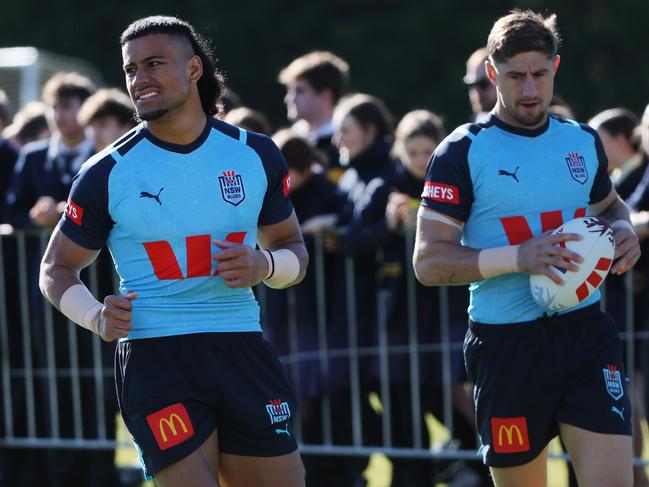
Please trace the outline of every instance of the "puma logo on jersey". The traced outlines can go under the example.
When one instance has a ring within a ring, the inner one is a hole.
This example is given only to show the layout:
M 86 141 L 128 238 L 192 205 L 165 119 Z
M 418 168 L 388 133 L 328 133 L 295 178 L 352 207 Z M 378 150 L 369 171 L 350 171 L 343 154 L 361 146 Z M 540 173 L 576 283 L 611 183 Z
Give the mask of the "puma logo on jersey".
M 513 173 L 507 171 L 503 169 L 501 169 L 498 171 L 498 175 L 501 176 L 509 176 L 513 178 L 516 182 L 519 182 L 519 179 L 518 179 L 516 174 L 519 168 L 519 166 L 518 165 Z
M 159 198 L 161 192 L 164 188 L 165 187 L 161 187 L 158 193 L 155 195 L 145 191 L 140 192 L 140 197 L 143 198 L 149 198 L 154 199 L 159 203 L 157 204 L 161 205 L 161 202 Z

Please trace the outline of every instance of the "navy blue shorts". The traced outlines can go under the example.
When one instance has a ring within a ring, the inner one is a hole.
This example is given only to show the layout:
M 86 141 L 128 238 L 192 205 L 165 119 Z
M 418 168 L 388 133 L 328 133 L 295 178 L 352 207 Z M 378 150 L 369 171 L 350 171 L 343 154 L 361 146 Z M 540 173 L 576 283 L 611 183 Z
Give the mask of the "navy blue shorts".
M 240 333 L 205 333 L 126 341 L 119 343 L 116 351 L 115 370 L 117 393 L 122 416 L 140 451 L 145 472 L 149 476 L 191 454 L 217 429 L 218 433 L 219 451 L 226 453 L 259 457 L 284 455 L 296 450 L 297 444 L 292 427 L 292 414 L 296 406 L 296 401 L 281 364 L 261 333 L 244 332 Z
M 616 325 L 596 304 L 559 316 L 542 318 L 531 322 L 501 325 L 490 325 L 470 322 L 464 344 L 465 362 L 470 379 L 474 382 L 474 398 L 478 431 L 482 445 L 482 454 L 486 465 L 494 467 L 512 467 L 530 462 L 540 454 L 551 439 L 558 434 L 558 423 L 565 423 L 597 433 L 631 435 L 631 408 L 628 396 L 625 391 L 628 380 L 625 375 L 622 360 L 622 349 Z

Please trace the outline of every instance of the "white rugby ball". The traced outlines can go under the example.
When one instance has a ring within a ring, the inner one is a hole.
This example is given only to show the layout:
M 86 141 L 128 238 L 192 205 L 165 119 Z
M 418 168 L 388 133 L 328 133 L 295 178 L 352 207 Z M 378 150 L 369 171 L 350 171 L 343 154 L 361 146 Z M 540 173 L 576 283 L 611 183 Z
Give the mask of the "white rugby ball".
M 607 223 L 596 217 L 582 217 L 568 221 L 552 232 L 552 234 L 567 233 L 575 233 L 583 236 L 582 240 L 576 241 L 572 240 L 560 243 L 566 248 L 580 255 L 584 260 L 581 264 L 577 264 L 579 268 L 577 272 L 568 271 L 550 265 L 550 270 L 562 278 L 566 284 L 560 285 L 556 284 L 548 277 L 542 274 L 530 274 L 530 288 L 534 301 L 545 310 L 553 312 L 563 311 L 575 306 L 587 299 L 602 283 L 610 270 L 615 250 L 615 242 L 612 230 Z

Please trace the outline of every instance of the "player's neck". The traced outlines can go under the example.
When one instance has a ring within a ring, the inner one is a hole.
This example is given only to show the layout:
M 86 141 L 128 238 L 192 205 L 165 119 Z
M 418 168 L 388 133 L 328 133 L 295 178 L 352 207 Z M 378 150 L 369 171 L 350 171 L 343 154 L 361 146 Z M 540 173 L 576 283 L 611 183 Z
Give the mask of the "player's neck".
M 205 128 L 207 116 L 202 110 L 198 111 L 186 111 L 179 113 L 169 114 L 164 116 L 159 119 L 147 122 L 147 127 L 152 134 L 157 138 L 163 141 L 175 144 L 184 145 L 190 144 L 198 138 Z
M 533 130 L 543 126 L 547 122 L 549 114 L 546 112 L 542 118 L 539 122 L 533 125 L 527 125 L 523 124 L 518 120 L 514 117 L 511 114 L 508 110 L 499 103 L 497 103 L 492 112 L 496 117 L 506 124 L 517 128 L 521 128 L 527 130 Z

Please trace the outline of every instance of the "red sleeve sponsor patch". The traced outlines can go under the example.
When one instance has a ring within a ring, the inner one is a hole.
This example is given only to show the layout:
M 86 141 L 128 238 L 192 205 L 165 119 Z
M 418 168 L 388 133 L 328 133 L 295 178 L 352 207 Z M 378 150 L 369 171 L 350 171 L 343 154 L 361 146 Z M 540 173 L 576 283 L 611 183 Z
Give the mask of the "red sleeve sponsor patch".
M 284 178 L 282 182 L 283 188 L 283 194 L 286 198 L 291 190 L 291 183 L 290 176 L 287 174 Z
M 185 441 L 194 435 L 194 429 L 189 416 L 185 407 L 182 403 L 177 403 L 151 414 L 146 417 L 147 421 L 158 444 L 160 450 L 165 450 L 181 443 Z
M 460 204 L 460 193 L 458 187 L 441 183 L 433 182 L 426 182 L 421 196 L 430 200 L 445 203 Z
M 80 226 L 82 225 L 83 212 L 84 212 L 83 208 L 73 202 L 69 197 L 65 208 L 65 212 L 68 218 L 76 224 Z

